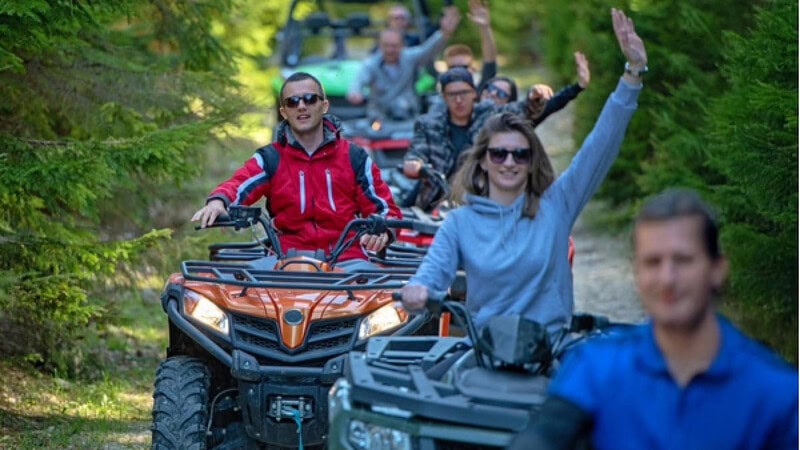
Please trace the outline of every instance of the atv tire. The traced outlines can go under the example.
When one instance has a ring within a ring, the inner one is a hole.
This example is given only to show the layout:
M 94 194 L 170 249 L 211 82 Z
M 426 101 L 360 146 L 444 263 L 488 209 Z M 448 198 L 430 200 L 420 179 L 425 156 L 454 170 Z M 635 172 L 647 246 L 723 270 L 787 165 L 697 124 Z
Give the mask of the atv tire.
M 176 356 L 164 360 L 157 370 L 153 397 L 153 401 L 152 450 L 203 450 L 207 449 L 206 430 L 209 414 L 209 392 L 211 380 L 209 368 L 202 360 L 184 356 Z

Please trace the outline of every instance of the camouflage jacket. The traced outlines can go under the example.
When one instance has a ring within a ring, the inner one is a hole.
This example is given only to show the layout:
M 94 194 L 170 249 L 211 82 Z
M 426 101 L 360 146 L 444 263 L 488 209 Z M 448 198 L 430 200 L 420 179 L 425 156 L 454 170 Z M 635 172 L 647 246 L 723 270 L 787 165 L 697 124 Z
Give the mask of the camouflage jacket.
M 455 148 L 449 138 L 450 134 L 449 115 L 443 108 L 437 108 L 421 116 L 415 122 L 411 147 L 404 159 L 409 160 L 420 160 L 449 177 L 455 172 L 458 166 Z M 518 114 L 525 114 L 535 127 L 549 115 L 561 109 L 582 90 L 576 83 L 563 88 L 545 103 L 529 103 L 527 98 L 504 105 L 497 105 L 489 100 L 476 103 L 472 115 L 468 131 L 470 147 L 482 126 L 490 116 L 496 113 L 509 111 Z M 415 205 L 427 211 L 433 208 L 433 202 L 441 196 L 441 192 L 432 184 L 423 179 L 417 197 Z

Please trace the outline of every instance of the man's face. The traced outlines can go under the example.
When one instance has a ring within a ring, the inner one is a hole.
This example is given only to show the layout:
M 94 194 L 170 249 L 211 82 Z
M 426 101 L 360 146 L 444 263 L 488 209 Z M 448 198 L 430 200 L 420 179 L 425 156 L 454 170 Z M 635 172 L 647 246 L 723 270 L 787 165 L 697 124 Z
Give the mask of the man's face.
M 702 221 L 700 217 L 686 216 L 660 221 L 650 221 L 639 223 L 634 231 L 634 269 L 636 285 L 644 307 L 651 317 L 656 327 L 680 330 L 693 330 L 709 315 L 714 313 L 713 290 L 722 286 L 727 272 L 727 261 L 723 258 L 714 261 L 706 251 L 702 233 Z
M 443 89 L 442 94 L 449 112 L 451 120 L 457 122 L 469 120 L 472 114 L 474 106 L 474 102 L 477 94 L 474 88 L 466 82 L 460 81 L 455 81 L 447 84 Z
M 311 78 L 299 81 L 287 83 L 284 88 L 284 90 L 280 112 L 283 118 L 288 121 L 290 127 L 297 136 L 314 132 L 321 127 L 322 119 L 323 114 L 327 112 L 328 108 L 328 101 L 321 98 L 322 94 L 316 83 Z M 286 103 L 290 97 L 303 97 L 307 94 L 315 94 L 319 96 L 316 100 L 307 102 L 302 100 L 294 106 Z
M 445 61 L 448 69 L 456 67 L 463 67 L 471 71 L 473 70 L 472 66 L 473 60 L 471 56 L 462 54 L 460 55 L 455 55 L 448 57 Z
M 400 54 L 404 44 L 402 35 L 397 32 L 388 30 L 381 33 L 379 46 L 385 63 L 394 64 L 399 61 Z

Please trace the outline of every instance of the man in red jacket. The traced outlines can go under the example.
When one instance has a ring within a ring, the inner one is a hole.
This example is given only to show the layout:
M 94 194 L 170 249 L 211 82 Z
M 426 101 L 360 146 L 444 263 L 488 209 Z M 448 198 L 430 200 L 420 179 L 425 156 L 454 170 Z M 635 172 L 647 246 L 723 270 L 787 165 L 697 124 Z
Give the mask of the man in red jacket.
M 274 142 L 257 150 L 232 176 L 211 192 L 204 207 L 194 214 L 191 221 L 199 221 L 201 228 L 211 225 L 219 215 L 225 213 L 229 205 L 250 205 L 264 197 L 283 249 L 312 250 L 323 249 L 327 254 L 331 251 L 340 234 L 351 219 L 377 214 L 387 217 L 402 217 L 387 185 L 381 178 L 379 170 L 364 149 L 339 136 L 340 121 L 335 117 L 327 114 L 329 104 L 319 80 L 307 73 L 297 72 L 287 78 L 280 92 L 281 103 L 280 112 L 284 120 L 278 127 Z M 365 250 L 380 251 L 390 242 L 390 236 L 386 233 L 378 235 L 366 235 L 341 255 L 340 260 L 366 259 Z

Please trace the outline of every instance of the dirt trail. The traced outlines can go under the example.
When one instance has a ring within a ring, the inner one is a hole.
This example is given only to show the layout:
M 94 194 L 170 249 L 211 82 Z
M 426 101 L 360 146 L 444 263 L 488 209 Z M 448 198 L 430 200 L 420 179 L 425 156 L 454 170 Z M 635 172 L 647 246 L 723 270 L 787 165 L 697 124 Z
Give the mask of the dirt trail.
M 591 201 L 579 218 L 573 230 L 576 250 L 573 268 L 575 303 L 575 311 L 588 312 L 604 315 L 614 320 L 628 322 L 638 322 L 644 317 L 637 295 L 635 294 L 630 261 L 630 247 L 626 236 L 609 234 L 586 226 L 583 218 L 592 211 L 602 207 L 597 201 Z M 537 127 L 537 132 L 558 173 L 567 168 L 577 143 L 572 138 L 574 104 L 570 104 L 567 108 L 551 116 L 543 123 Z

